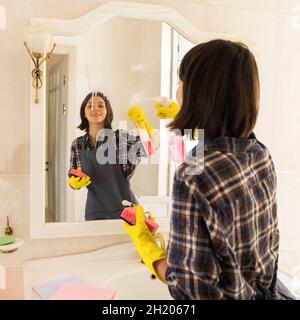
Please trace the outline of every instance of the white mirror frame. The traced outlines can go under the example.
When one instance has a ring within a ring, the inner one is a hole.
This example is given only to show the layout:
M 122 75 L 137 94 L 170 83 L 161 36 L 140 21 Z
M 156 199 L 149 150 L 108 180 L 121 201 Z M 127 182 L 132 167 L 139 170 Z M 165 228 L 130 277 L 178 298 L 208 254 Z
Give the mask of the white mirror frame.
M 34 104 L 34 89 L 30 85 L 30 238 L 34 239 L 49 238 L 79 237 L 86 236 L 124 234 L 123 224 L 116 220 L 105 220 L 97 221 L 45 223 L 45 149 L 46 145 L 45 128 L 45 107 L 46 103 L 45 98 L 45 84 L 40 91 L 40 103 Z M 75 36 L 86 32 L 97 25 L 115 17 L 156 20 L 166 23 L 189 40 L 195 43 L 199 43 L 218 38 L 236 40 L 237 36 L 217 33 L 210 33 L 204 32 L 197 28 L 177 12 L 173 9 L 165 6 L 117 1 L 113 1 L 104 4 L 87 14 L 79 18 L 70 20 L 63 20 L 40 18 L 35 17 L 31 19 L 31 27 L 36 31 L 44 31 L 53 33 L 54 36 Z M 160 191 L 159 205 L 166 206 L 167 212 L 171 211 L 170 197 Z M 157 219 L 161 232 L 167 232 L 169 229 L 169 217 Z M 43 72 L 45 78 L 45 65 Z M 30 65 L 31 71 L 33 66 Z

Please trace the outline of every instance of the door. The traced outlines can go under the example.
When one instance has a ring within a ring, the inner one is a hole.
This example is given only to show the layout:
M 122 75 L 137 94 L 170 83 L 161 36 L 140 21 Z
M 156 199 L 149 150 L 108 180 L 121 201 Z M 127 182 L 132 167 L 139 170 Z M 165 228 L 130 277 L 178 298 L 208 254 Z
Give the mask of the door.
M 52 56 L 47 67 L 47 116 L 46 123 L 47 128 L 46 169 L 46 222 L 66 221 L 66 193 L 67 187 L 66 183 L 67 169 L 66 163 L 67 151 L 67 126 L 68 82 L 68 55 L 57 54 Z

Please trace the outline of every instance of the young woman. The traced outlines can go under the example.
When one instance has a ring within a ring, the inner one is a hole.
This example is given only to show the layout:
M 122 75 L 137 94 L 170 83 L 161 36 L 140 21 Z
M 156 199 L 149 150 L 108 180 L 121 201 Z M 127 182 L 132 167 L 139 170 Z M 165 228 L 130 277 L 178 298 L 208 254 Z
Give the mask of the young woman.
M 157 246 L 156 242 L 144 223 L 144 209 L 137 204 L 137 224 L 133 226 L 125 225 L 126 230 L 131 237 L 144 262 L 157 277 L 168 284 L 171 295 L 176 299 L 268 299 L 277 297 L 276 285 L 279 239 L 279 233 L 277 224 L 276 175 L 272 159 L 268 150 L 254 135 L 253 130 L 258 116 L 260 92 L 258 70 L 254 56 L 244 44 L 221 40 L 216 40 L 194 46 L 185 56 L 180 67 L 180 81 L 177 96 L 181 109 L 170 125 L 171 130 L 204 129 L 204 168 L 195 175 L 188 175 L 190 162 L 186 162 L 177 168 L 173 188 L 173 209 L 171 217 L 171 228 L 167 252 Z
M 107 97 L 98 91 L 87 95 L 82 103 L 80 111 L 81 122 L 78 128 L 87 132 L 86 134 L 75 139 L 72 144 L 71 151 L 70 169 L 79 169 L 89 177 L 80 178 L 70 174 L 69 183 L 72 188 L 77 190 L 83 187 L 87 187 L 88 191 L 85 212 L 85 220 L 110 219 L 118 219 L 123 209 L 122 200 L 126 200 L 138 203 L 130 188 L 129 180 L 132 176 L 142 156 L 145 156 L 144 150 L 140 142 L 139 136 L 129 136 L 125 131 L 121 130 L 112 131 L 113 111 L 110 103 Z M 101 147 L 108 147 L 112 148 L 109 152 L 113 151 L 115 155 L 115 163 L 102 163 L 99 159 L 97 153 Z M 130 154 L 133 145 L 136 145 L 135 154 Z M 97 139 L 101 134 L 103 132 L 103 139 Z M 142 120 L 147 123 L 145 115 Z M 125 161 L 119 161 L 121 157 Z

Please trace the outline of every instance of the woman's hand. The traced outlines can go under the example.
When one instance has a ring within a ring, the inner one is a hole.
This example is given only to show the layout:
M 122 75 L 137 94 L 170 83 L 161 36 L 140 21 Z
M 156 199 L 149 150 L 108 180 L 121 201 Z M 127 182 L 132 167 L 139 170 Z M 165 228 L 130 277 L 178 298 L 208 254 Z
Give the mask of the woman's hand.
M 78 190 L 82 188 L 82 187 L 86 187 L 91 184 L 91 181 L 89 177 L 84 177 L 82 178 L 73 176 L 69 178 L 69 184 L 73 189 Z
M 155 104 L 155 108 L 157 112 L 157 114 L 156 114 L 159 119 L 174 119 L 178 113 L 180 109 L 180 105 L 173 101 L 172 101 L 167 105 L 165 105 L 159 102 Z
M 131 226 L 126 221 L 124 226 L 126 231 L 131 238 L 136 248 L 138 253 L 142 259 L 145 264 L 156 277 L 162 281 L 165 279 L 159 274 L 154 266 L 155 262 L 157 262 L 166 258 L 166 251 L 158 246 L 158 245 L 152 234 L 149 230 L 145 222 L 145 218 L 144 211 L 143 207 L 139 205 L 135 205 L 136 213 L 136 225 Z
M 141 129 L 145 129 L 150 137 L 154 134 L 155 131 L 148 121 L 144 111 L 140 106 L 132 106 L 128 111 L 128 115 L 130 119 L 130 120 L 136 124 L 137 128 Z
M 131 121 L 138 124 L 142 124 L 143 122 L 147 121 L 147 119 L 144 110 L 139 106 L 132 106 L 128 111 L 128 115 Z

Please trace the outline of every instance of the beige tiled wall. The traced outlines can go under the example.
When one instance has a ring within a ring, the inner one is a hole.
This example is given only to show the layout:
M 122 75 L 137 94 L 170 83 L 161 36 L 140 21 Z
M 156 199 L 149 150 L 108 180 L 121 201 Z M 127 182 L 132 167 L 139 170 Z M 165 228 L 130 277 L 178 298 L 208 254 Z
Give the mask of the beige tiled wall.
M 300 165 L 300 146 L 298 142 L 300 138 L 299 122 L 300 118 L 300 62 L 299 57 L 300 47 L 300 26 L 295 29 L 293 10 L 297 4 L 297 11 L 300 16 L 300 1 L 272 1 L 207 0 L 206 11 L 206 30 L 211 31 L 228 32 L 246 34 L 252 38 L 256 44 L 254 51 L 259 66 L 261 86 L 261 97 L 260 114 L 255 131 L 259 139 L 269 147 L 275 163 L 278 174 L 278 211 L 281 234 L 281 264 L 292 267 L 296 260 L 300 264 L 299 256 L 300 240 L 299 231 L 300 225 L 300 191 L 299 187 Z M 292 252 L 289 259 L 288 251 Z M 300 17 L 296 20 L 300 22 Z
M 299 250 L 300 246 L 300 194 L 299 190 L 300 178 L 300 132 L 299 128 L 300 118 L 300 61 L 299 57 L 300 47 L 300 28 L 293 27 L 293 8 L 300 4 L 298 0 L 239 0 L 167 1 L 151 0 L 147 3 L 171 5 L 197 26 L 208 31 L 228 32 L 249 34 L 256 42 L 255 52 L 259 65 L 261 78 L 262 94 L 260 117 L 256 130 L 257 135 L 271 150 L 278 172 L 278 190 L 281 237 L 282 263 L 290 266 L 300 262 Z M 47 240 L 29 240 L 29 112 L 29 61 L 22 43 L 23 39 L 22 24 L 29 21 L 30 15 L 63 18 L 75 18 L 108 1 L 94 0 L 85 1 L 57 0 L 32 1 L 13 0 L 1 0 L 0 5 L 5 6 L 7 13 L 7 30 L 0 30 L 0 97 L 1 101 L 0 126 L 0 231 L 4 228 L 5 216 L 9 215 L 18 236 L 25 238 L 25 244 L 18 252 L 8 255 L 0 255 L 0 262 L 12 270 L 8 278 L 8 292 L 0 292 L 0 297 L 22 297 L 22 286 L 16 288 L 16 281 L 10 280 L 17 272 L 17 283 L 21 283 L 22 275 L 20 267 L 25 259 L 86 251 L 128 240 L 127 236 L 111 237 L 100 237 Z M 288 249 L 294 250 L 290 255 Z

